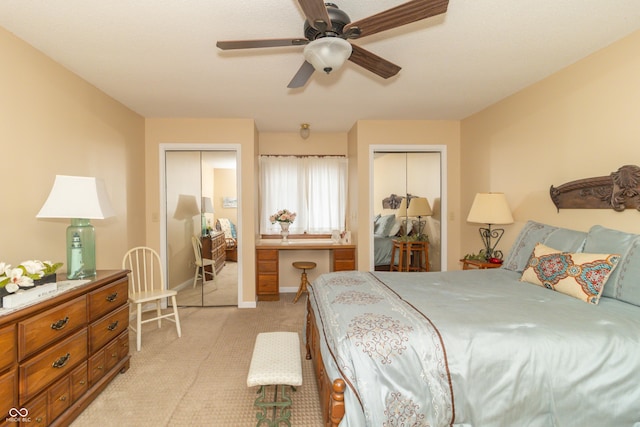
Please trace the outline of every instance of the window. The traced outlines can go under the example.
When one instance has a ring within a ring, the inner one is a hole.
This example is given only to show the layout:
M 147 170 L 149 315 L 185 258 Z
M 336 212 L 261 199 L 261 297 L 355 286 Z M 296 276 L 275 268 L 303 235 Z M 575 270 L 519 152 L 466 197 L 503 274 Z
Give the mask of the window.
M 345 226 L 346 204 L 347 161 L 346 157 L 328 156 L 321 157 L 313 156 L 305 157 L 289 156 L 260 156 L 260 197 L 261 201 L 260 218 L 260 233 L 265 234 L 279 233 L 280 227 L 269 222 L 269 216 L 281 209 L 287 209 L 297 214 L 296 220 L 290 227 L 290 233 L 295 234 L 307 233 L 312 234 L 329 233 L 333 230 L 343 230 Z

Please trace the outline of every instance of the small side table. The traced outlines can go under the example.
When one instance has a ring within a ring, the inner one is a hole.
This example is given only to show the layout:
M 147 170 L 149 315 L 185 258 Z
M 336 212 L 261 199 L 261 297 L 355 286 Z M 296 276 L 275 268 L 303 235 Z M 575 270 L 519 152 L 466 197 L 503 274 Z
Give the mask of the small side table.
M 500 268 L 502 265 L 502 263 L 492 263 L 485 261 L 470 259 L 462 259 L 459 261 L 463 263 L 463 270 L 476 269 L 487 269 Z
M 428 246 L 428 241 L 402 241 L 394 240 L 392 250 L 390 265 L 390 271 L 420 271 L 425 272 L 429 271 Z M 397 266 L 395 261 L 397 252 L 398 256 L 398 261 Z

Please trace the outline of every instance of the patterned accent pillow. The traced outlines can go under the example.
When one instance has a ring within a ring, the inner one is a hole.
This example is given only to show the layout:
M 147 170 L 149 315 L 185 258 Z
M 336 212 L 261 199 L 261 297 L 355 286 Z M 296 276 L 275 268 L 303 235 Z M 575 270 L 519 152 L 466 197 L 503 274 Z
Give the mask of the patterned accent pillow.
M 598 304 L 601 295 L 607 280 L 618 263 L 620 255 L 614 254 L 570 253 L 560 251 L 538 243 L 535 247 L 520 280 L 548 288 L 579 299 L 591 304 Z

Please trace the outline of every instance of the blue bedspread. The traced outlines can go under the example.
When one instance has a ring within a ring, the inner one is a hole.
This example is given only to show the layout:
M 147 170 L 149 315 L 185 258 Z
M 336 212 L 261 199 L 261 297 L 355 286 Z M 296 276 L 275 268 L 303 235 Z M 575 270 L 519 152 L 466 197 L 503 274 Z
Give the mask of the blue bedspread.
M 604 297 L 596 307 L 571 297 L 520 281 L 518 273 L 497 269 L 437 273 L 341 272 L 322 275 L 310 286 L 310 299 L 319 326 L 323 328 L 321 350 L 330 379 L 341 377 L 348 383 L 345 398 L 347 414 L 341 426 L 530 426 L 640 426 L 640 307 Z

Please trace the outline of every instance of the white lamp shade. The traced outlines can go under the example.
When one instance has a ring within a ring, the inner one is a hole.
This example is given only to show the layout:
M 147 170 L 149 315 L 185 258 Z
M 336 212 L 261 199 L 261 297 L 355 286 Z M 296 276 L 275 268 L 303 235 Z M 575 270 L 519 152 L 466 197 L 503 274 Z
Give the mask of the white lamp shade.
M 407 215 L 411 217 L 416 217 L 429 216 L 434 215 L 432 211 L 427 198 L 421 197 L 416 197 L 411 200 L 410 206 L 407 211 Z
M 339 69 L 350 56 L 352 52 L 352 45 L 347 41 L 338 37 L 324 37 L 315 40 L 309 43 L 305 46 L 303 54 L 306 61 L 312 64 L 316 71 L 330 73 L 331 71 Z
M 510 224 L 514 222 L 511 212 L 504 193 L 477 193 L 475 197 L 471 208 L 467 218 L 467 222 L 491 224 Z
M 37 215 L 37 218 L 71 218 L 94 219 L 102 219 L 113 216 L 114 214 L 106 189 L 102 180 L 94 177 L 88 177 L 57 175 L 54 182 L 53 187 L 48 197 L 40 211 Z
M 202 212 L 205 213 L 214 213 L 214 209 L 212 203 L 212 201 L 210 197 L 202 197 Z

